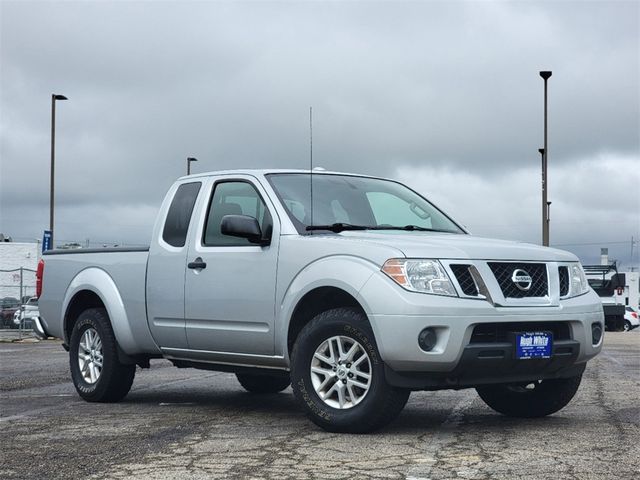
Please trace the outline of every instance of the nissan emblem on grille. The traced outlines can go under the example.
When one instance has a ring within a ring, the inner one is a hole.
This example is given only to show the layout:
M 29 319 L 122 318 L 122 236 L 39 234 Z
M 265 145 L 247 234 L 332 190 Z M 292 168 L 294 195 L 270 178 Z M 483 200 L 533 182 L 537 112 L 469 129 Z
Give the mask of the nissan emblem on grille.
M 527 291 L 531 288 L 532 284 L 532 279 L 530 275 L 525 271 L 521 269 L 515 269 L 513 273 L 511 280 L 515 284 L 517 288 L 523 291 Z

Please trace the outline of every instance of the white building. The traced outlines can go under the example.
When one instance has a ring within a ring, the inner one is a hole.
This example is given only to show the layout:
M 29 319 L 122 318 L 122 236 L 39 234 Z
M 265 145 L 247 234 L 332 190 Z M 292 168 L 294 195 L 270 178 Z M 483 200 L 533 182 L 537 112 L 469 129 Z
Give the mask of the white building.
M 12 297 L 20 299 L 21 296 L 30 296 L 35 294 L 35 271 L 41 255 L 40 245 L 36 243 L 0 242 L 0 298 L 7 297 Z M 21 277 L 21 268 L 23 269 Z
M 638 310 L 640 301 L 640 276 L 639 272 L 624 272 L 625 276 L 626 284 L 621 296 L 620 297 L 621 302 L 628 306 L 630 306 L 637 310 Z

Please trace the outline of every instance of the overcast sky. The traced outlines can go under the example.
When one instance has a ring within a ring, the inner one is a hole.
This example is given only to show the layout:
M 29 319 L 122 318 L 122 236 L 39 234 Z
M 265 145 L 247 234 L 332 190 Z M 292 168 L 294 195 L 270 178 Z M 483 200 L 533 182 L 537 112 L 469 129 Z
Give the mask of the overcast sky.
M 554 70 L 549 83 L 549 198 L 551 202 L 551 243 L 575 252 L 586 264 L 598 261 L 601 245 L 623 264 L 630 264 L 631 236 L 640 239 L 640 1 L 487 2 L 37 2 L 0 0 L 0 232 L 22 241 L 40 238 L 49 221 L 50 94 L 65 94 L 70 100 L 57 103 L 56 170 L 56 241 L 148 243 L 155 214 L 165 192 L 175 178 L 185 174 L 185 157 L 197 156 L 194 172 L 240 167 L 308 167 L 308 108 L 314 106 L 314 163 L 329 169 L 386 176 L 406 182 L 445 209 L 475 234 L 540 243 L 541 233 L 540 157 L 536 149 L 542 146 L 543 83 L 538 70 Z

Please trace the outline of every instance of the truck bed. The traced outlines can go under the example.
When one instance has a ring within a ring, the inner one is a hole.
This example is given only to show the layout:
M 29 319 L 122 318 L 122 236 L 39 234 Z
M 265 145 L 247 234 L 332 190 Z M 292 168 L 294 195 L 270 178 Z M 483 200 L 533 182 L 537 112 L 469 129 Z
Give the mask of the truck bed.
M 146 311 L 146 271 L 149 247 L 115 247 L 109 248 L 46 251 L 42 256 L 45 264 L 44 271 L 43 290 L 39 302 L 40 310 L 47 332 L 68 341 L 65 334 L 64 321 L 61 314 L 73 300 L 75 294 L 89 286 L 102 285 L 98 290 L 101 294 L 112 298 L 102 298 L 104 304 L 113 310 L 109 314 L 123 350 L 129 354 L 158 351 L 148 330 Z

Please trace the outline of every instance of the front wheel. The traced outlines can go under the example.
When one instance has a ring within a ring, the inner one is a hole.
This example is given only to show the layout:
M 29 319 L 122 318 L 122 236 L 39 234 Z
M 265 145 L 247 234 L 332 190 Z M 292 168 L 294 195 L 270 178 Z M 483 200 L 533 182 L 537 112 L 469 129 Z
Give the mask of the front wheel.
M 507 416 L 525 418 L 536 418 L 552 414 L 564 408 L 572 399 L 576 393 L 581 382 L 581 375 L 576 377 L 533 381 L 529 383 L 489 385 L 475 388 L 484 402 L 494 410 Z
M 346 308 L 335 308 L 319 314 L 304 327 L 295 342 L 291 356 L 291 378 L 294 394 L 310 419 L 323 429 L 333 432 L 364 433 L 378 429 L 390 422 L 402 411 L 409 397 L 410 391 L 392 387 L 385 381 L 383 361 L 380 357 L 372 330 L 365 315 L 358 310 Z
M 101 308 L 91 308 L 82 312 L 73 327 L 69 347 L 71 376 L 75 387 L 79 395 L 88 402 L 117 402 L 126 396 L 130 389 L 135 375 L 135 365 L 124 364 L 119 361 L 116 340 L 105 309 Z

